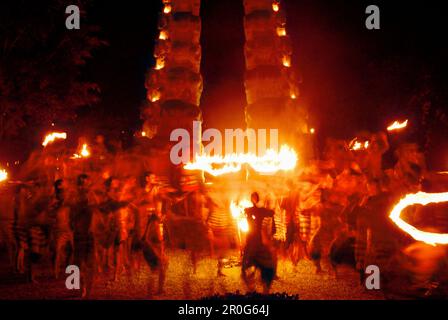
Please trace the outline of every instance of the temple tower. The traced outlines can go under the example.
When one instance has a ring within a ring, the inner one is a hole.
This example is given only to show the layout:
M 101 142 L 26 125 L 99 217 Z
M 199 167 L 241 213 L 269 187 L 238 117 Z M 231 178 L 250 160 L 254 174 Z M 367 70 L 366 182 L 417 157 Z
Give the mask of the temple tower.
M 280 1 L 272 0 L 244 0 L 244 8 L 245 12 L 244 23 L 246 43 L 244 48 L 246 65 L 245 85 L 247 104 L 245 111 L 247 128 L 274 128 L 279 129 L 279 142 L 290 144 L 301 149 L 303 136 L 308 134 L 308 129 L 306 123 L 306 113 L 298 104 L 299 92 L 297 79 L 292 67 L 292 49 L 286 26 L 286 19 Z
M 147 95 L 149 106 L 143 110 L 142 115 L 144 122 L 143 130 L 145 135 L 150 138 L 157 137 L 162 140 L 169 141 L 170 134 L 173 129 L 180 128 L 191 130 L 193 120 L 201 120 L 201 112 L 199 108 L 200 99 L 202 92 L 202 77 L 200 72 L 201 56 L 200 36 L 201 32 L 200 5 L 200 0 L 163 0 L 164 7 L 159 19 L 159 35 L 154 52 L 156 63 L 153 69 L 148 73 L 146 81 Z

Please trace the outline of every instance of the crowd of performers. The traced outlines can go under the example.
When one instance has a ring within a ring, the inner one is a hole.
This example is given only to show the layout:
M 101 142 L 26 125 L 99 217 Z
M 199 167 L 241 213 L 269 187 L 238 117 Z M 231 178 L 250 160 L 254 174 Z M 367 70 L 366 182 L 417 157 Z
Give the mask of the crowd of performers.
M 260 271 L 264 290 L 268 292 L 273 281 L 278 278 L 277 269 L 279 259 L 290 259 L 295 266 L 302 259 L 313 261 L 316 273 L 327 272 L 337 276 L 337 265 L 347 264 L 358 270 L 362 279 L 366 266 L 373 264 L 380 267 L 383 279 L 392 278 L 395 272 L 402 272 L 397 266 L 406 264 L 404 256 L 413 254 L 414 262 L 407 265 L 408 270 L 419 269 L 419 283 L 434 283 L 435 278 L 440 279 L 441 261 L 446 261 L 446 248 L 431 249 L 429 264 L 427 252 L 394 226 L 388 217 L 392 205 L 403 195 L 422 190 L 427 175 L 423 154 L 415 144 L 401 144 L 395 151 L 395 165 L 385 170 L 381 159 L 389 148 L 386 134 L 369 135 L 369 148 L 361 151 L 350 150 L 345 142 L 335 140 L 329 142 L 321 160 L 310 161 L 297 175 L 286 178 L 287 191 L 255 192 L 251 194 L 252 207 L 245 210 L 248 228 L 242 239 L 229 212 L 229 201 L 222 190 L 209 191 L 204 183 L 186 191 L 162 182 L 163 178 L 147 171 L 139 175 L 98 175 L 85 170 L 72 179 L 60 178 L 55 181 L 34 181 L 18 184 L 10 194 L 14 201 L 4 202 L 2 210 L 12 215 L 2 214 L 1 229 L 1 241 L 8 250 L 11 264 L 15 271 L 28 275 L 30 281 L 35 281 L 40 270 L 38 266 L 46 256 L 52 262 L 54 278 L 64 276 L 66 266 L 73 264 L 81 269 L 82 296 L 89 297 L 97 274 L 112 273 L 115 280 L 149 266 L 157 280 L 157 292 L 163 292 L 169 262 L 167 251 L 171 248 L 183 248 L 189 251 L 194 273 L 199 257 L 205 252 L 217 259 L 217 276 L 224 276 L 224 268 L 229 256 L 229 250 L 241 249 L 242 278 L 250 290 L 254 288 L 256 271 Z M 448 227 L 448 217 L 437 211 L 431 218 L 432 225 Z M 430 223 L 415 210 L 407 219 L 415 224 Z M 424 268 L 418 264 L 425 260 Z M 151 282 L 147 285 L 155 292 Z

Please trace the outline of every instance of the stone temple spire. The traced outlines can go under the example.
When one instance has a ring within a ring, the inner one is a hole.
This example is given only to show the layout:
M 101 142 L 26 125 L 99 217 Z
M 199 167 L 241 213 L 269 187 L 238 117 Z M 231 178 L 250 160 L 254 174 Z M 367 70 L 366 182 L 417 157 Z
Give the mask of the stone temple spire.
M 169 142 L 169 135 L 174 128 L 184 128 L 191 131 L 193 120 L 201 120 L 201 112 L 199 106 L 203 85 L 200 71 L 201 55 L 200 35 L 201 33 L 200 0 L 163 0 L 164 5 L 159 20 L 159 34 L 154 53 L 156 63 L 153 69 L 149 71 L 146 79 L 147 97 L 149 106 L 143 110 L 142 117 L 144 121 L 143 132 L 149 138 L 157 137 Z
M 246 123 L 248 128 L 279 128 L 279 139 L 280 143 L 294 144 L 297 148 L 297 143 L 308 130 L 306 123 L 306 113 L 298 104 L 299 93 L 297 80 L 292 67 L 292 49 L 286 26 L 286 20 L 281 2 L 276 0 L 244 0 L 244 8 L 245 12 L 244 23 L 246 43 L 244 48 L 246 65 L 245 84 L 247 104 L 245 112 L 246 116 Z

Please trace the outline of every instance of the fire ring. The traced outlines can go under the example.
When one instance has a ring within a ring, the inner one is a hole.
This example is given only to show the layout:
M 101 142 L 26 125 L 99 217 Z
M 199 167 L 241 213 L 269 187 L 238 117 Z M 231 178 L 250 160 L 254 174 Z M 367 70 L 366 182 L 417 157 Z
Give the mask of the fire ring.
M 402 230 L 418 241 L 421 241 L 434 246 L 438 244 L 448 244 L 448 234 L 444 233 L 433 233 L 420 230 L 405 222 L 400 216 L 402 211 L 407 207 L 417 204 L 426 205 L 430 203 L 437 203 L 448 202 L 448 192 L 440 193 L 431 193 L 420 192 L 413 194 L 408 194 L 398 202 L 392 210 L 389 216 L 392 221 Z

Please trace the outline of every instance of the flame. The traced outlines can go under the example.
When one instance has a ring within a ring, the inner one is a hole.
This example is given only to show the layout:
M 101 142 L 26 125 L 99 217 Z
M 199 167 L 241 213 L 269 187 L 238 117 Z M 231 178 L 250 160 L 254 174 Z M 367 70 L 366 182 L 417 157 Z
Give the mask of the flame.
M 279 3 L 277 2 L 273 2 L 272 5 L 272 9 L 274 12 L 278 12 L 280 8 Z
M 392 131 L 399 130 L 406 127 L 408 123 L 408 120 L 406 120 L 400 123 L 399 121 L 395 121 L 394 123 L 387 127 L 388 132 L 389 131 Z
M 315 134 L 315 129 L 313 128 L 311 128 L 310 131 L 311 134 Z
M 46 147 L 49 144 L 53 142 L 57 139 L 65 139 L 67 138 L 67 134 L 64 132 L 53 132 L 45 136 L 45 138 L 42 144 L 42 146 Z
M 287 55 L 284 55 L 282 59 L 282 63 L 284 67 L 291 67 L 291 57 Z
M 142 131 L 141 134 L 142 137 L 146 137 L 146 132 L 144 131 Z
M 240 200 L 237 204 L 236 202 L 232 200 L 230 206 L 230 210 L 233 218 L 236 220 L 239 230 L 245 233 L 249 231 L 249 227 L 248 222 L 245 216 L 244 210 L 253 206 L 253 205 L 249 200 L 245 199 L 242 200 Z
M 90 153 L 88 149 L 88 146 L 85 142 L 82 146 L 81 150 L 80 150 L 79 154 L 74 154 L 72 158 L 73 159 L 86 158 L 90 156 Z
M 151 92 L 151 96 L 150 98 L 151 102 L 154 102 L 152 103 L 159 101 L 161 97 L 161 95 L 160 91 L 156 90 L 155 90 Z
M 171 13 L 172 9 L 172 8 L 171 4 L 167 4 L 169 3 L 165 4 L 163 11 L 166 15 L 167 14 Z
M 159 36 L 159 40 L 167 40 L 168 38 L 168 32 L 165 30 L 161 30 Z
M 155 70 L 160 70 L 164 68 L 165 66 L 165 62 L 164 58 L 160 57 L 159 56 L 156 60 L 156 63 Z
M 369 141 L 360 142 L 357 138 L 354 138 L 349 144 L 349 149 L 353 151 L 365 150 L 368 149 L 369 145 Z
M 205 155 L 196 155 L 194 162 L 187 163 L 184 167 L 187 170 L 199 170 L 204 171 L 214 176 L 219 176 L 228 173 L 240 172 L 243 164 L 248 164 L 256 171 L 260 173 L 271 174 L 281 170 L 282 171 L 288 171 L 295 168 L 298 158 L 296 152 L 286 145 L 282 145 L 279 153 L 271 149 L 267 150 L 265 155 L 261 156 L 258 156 L 252 153 L 248 153 L 238 154 L 234 153 L 226 155 L 224 157 L 217 155 L 213 156 Z M 212 166 L 215 165 L 222 165 L 222 167 L 217 169 Z
M 8 174 L 6 170 L 2 169 L 1 171 L 0 169 L 0 182 L 3 182 L 7 180 L 8 178 Z
M 290 97 L 292 98 L 290 99 L 294 99 L 293 100 L 297 98 L 297 95 L 295 93 L 291 93 Z
M 276 31 L 278 36 L 281 37 L 283 37 L 287 35 L 286 28 L 284 27 L 277 27 Z
M 406 232 L 416 240 L 421 241 L 434 246 L 437 244 L 448 244 L 448 234 L 436 233 L 422 231 L 409 224 L 402 220 L 400 216 L 402 211 L 407 207 L 417 204 L 424 205 L 431 203 L 435 203 L 448 202 L 448 192 L 440 193 L 431 193 L 419 192 L 414 194 L 408 194 L 398 202 L 392 210 L 389 216 L 392 221 L 402 230 Z

